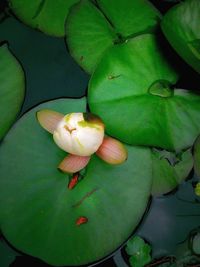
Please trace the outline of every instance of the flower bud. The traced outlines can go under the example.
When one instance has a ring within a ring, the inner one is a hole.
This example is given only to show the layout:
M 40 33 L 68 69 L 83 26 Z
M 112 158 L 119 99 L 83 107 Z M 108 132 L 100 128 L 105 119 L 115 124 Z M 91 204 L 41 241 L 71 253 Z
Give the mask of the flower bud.
M 97 151 L 103 141 L 104 135 L 104 125 L 100 118 L 96 116 L 89 113 L 70 113 L 63 117 L 61 121 L 58 124 L 54 132 L 53 133 L 53 137 L 56 144 L 63 150 L 71 154 L 82 156 L 89 156 Z

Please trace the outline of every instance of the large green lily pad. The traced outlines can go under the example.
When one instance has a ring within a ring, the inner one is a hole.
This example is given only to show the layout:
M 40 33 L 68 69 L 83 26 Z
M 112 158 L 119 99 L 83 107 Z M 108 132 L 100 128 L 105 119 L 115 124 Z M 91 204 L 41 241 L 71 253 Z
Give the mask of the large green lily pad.
M 172 8 L 166 13 L 161 24 L 163 32 L 170 43 L 180 56 L 190 65 L 198 72 L 200 73 L 200 22 L 199 24 L 200 18 L 200 0 L 187 0 L 183 1 Z
M 159 151 L 153 148 L 152 153 L 153 180 L 152 187 L 152 195 L 156 196 L 159 195 L 168 193 L 174 189 L 183 181 L 187 178 L 193 167 L 193 157 L 190 149 L 178 154 L 166 151 Z
M 90 263 L 106 256 L 120 246 L 129 236 L 140 221 L 147 204 L 151 189 L 151 151 L 146 148 L 127 146 L 128 152 L 128 159 L 124 164 L 117 166 L 110 166 L 94 155 L 86 169 L 83 180 L 72 190 L 68 189 L 69 176 L 59 171 L 57 167 L 66 154 L 55 145 L 50 134 L 40 127 L 36 118 L 36 111 L 44 108 L 48 108 L 64 113 L 86 111 L 86 99 L 75 100 L 71 99 L 61 99 L 48 102 L 38 106 L 29 112 L 20 119 L 6 137 L 0 149 L 0 168 L 1 172 L 0 187 L 0 225 L 3 233 L 10 243 L 23 252 L 37 257 L 53 265 L 77 265 Z M 77 226 L 76 221 L 81 216 L 88 218 L 88 223 Z
M 88 73 L 92 73 L 95 69 L 105 51 L 116 44 L 126 42 L 129 38 L 142 33 L 155 31 L 161 16 L 158 10 L 147 0 L 117 0 L 97 0 L 96 3 L 88 0 L 81 0 L 78 4 L 74 5 L 71 10 L 67 19 L 66 30 L 67 43 L 71 54 L 79 65 Z
M 10 6 L 15 15 L 24 23 L 45 33 L 52 36 L 63 37 L 65 34 L 65 21 L 67 17 L 70 7 L 79 0 L 36 0 L 32 1 L 28 0 L 9 0 Z
M 7 44 L 0 45 L 0 140 L 2 139 L 9 129 L 15 120 L 20 109 L 22 105 L 24 97 L 25 85 L 25 80 L 24 73 L 20 64 L 8 48 Z
M 177 80 L 177 75 L 168 63 L 162 53 L 155 36 L 151 34 L 144 34 L 134 38 L 125 44 L 118 45 L 108 51 L 104 56 L 90 80 L 88 93 L 89 105 L 92 112 L 98 114 L 104 121 L 106 125 L 108 134 L 120 139 L 126 143 L 134 145 L 143 145 L 157 147 L 172 151 L 179 151 L 192 146 L 195 139 L 200 132 L 200 96 L 189 91 L 179 89 L 171 90 L 171 84 L 175 84 Z

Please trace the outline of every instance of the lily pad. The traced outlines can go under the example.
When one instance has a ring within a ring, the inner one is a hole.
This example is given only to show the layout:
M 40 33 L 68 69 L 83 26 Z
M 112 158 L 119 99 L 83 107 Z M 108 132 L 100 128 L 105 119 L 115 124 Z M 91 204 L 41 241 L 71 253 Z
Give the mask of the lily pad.
M 194 169 L 196 174 L 200 177 L 200 135 L 196 140 L 194 146 Z
M 67 43 L 71 54 L 80 66 L 88 73 L 92 73 L 95 69 L 102 56 L 107 49 L 118 43 L 123 43 L 134 36 L 142 33 L 155 31 L 158 25 L 158 21 L 160 20 L 161 16 L 159 12 L 149 1 L 143 0 L 117 0 L 119 1 L 111 0 L 108 1 L 104 0 L 97 0 L 96 3 L 88 0 L 83 0 L 73 6 L 67 19 L 66 28 L 66 33 Z
M 188 0 L 187 1 L 183 1 L 172 8 L 167 12 L 162 21 L 161 26 L 164 33 L 169 42 L 181 57 L 199 73 L 200 73 L 200 22 L 199 24 L 200 18 L 200 0 Z
M 65 34 L 65 21 L 67 17 L 70 7 L 79 0 L 36 0 L 32 1 L 28 0 L 9 0 L 10 6 L 15 15 L 24 23 L 49 35 L 59 37 L 63 37 Z
M 198 255 L 200 255 L 200 233 L 199 232 L 193 237 L 192 244 L 192 248 L 194 253 Z
M 168 193 L 169 192 L 176 188 L 179 184 L 187 178 L 189 174 L 193 167 L 193 157 L 190 149 L 177 155 L 174 153 L 166 151 L 160 151 L 153 149 L 152 152 L 153 175 L 152 193 L 154 196 Z
M 19 112 L 23 102 L 24 97 L 25 85 L 25 79 L 23 70 L 20 64 L 8 48 L 7 44 L 0 45 L 0 140 L 2 139 L 9 129 L 15 120 Z
M 90 80 L 88 93 L 89 105 L 92 112 L 100 116 L 106 124 L 108 134 L 117 138 L 128 144 L 137 145 L 143 145 L 157 147 L 167 150 L 177 152 L 187 148 L 193 145 L 194 141 L 200 132 L 200 96 L 187 90 L 177 89 L 171 89 L 171 85 L 177 82 L 178 77 L 163 55 L 156 38 L 153 34 L 144 34 L 134 38 L 125 44 L 118 45 L 108 51 L 104 56 Z
M 6 137 L 5 141 L 0 148 L 0 167 L 1 171 L 0 188 L 0 225 L 3 233 L 9 242 L 18 249 L 30 255 L 37 257 L 50 264 L 58 266 L 87 264 L 100 259 L 108 255 L 120 246 L 130 235 L 139 222 L 146 208 L 151 189 L 151 153 L 148 148 L 134 147 L 127 146 L 128 152 L 128 159 L 124 164 L 116 166 L 109 165 L 94 155 L 83 173 L 84 178 L 72 190 L 68 190 L 69 175 L 59 171 L 57 167 L 66 154 L 55 145 L 50 134 L 40 127 L 36 118 L 36 111 L 46 108 L 64 113 L 77 112 L 82 112 L 86 110 L 86 102 L 84 98 L 79 100 L 63 99 L 52 101 L 42 104 L 30 111 L 20 119 Z M 87 223 L 76 225 L 77 220 L 81 217 L 87 218 Z
M 151 246 L 145 242 L 142 238 L 138 236 L 134 236 L 127 242 L 126 251 L 127 254 L 131 256 L 129 259 L 130 265 L 133 267 L 141 267 L 147 265 L 152 260 L 151 253 Z

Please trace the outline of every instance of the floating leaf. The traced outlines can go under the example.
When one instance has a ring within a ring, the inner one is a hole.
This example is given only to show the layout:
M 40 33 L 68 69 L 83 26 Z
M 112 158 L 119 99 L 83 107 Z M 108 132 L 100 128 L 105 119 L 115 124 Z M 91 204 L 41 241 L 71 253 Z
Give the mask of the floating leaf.
M 150 34 L 145 34 L 134 38 L 125 44 L 116 46 L 108 51 L 94 73 L 90 81 L 88 95 L 90 109 L 95 114 L 99 115 L 105 123 L 108 134 L 126 143 L 134 145 L 143 145 L 157 147 L 171 151 L 180 151 L 193 145 L 194 141 L 200 132 L 200 96 L 189 91 L 179 89 L 171 90 L 171 84 L 175 84 L 177 80 L 177 75 L 168 63 L 162 53 L 155 36 Z
M 138 236 L 136 236 L 132 238 L 127 242 L 126 250 L 127 254 L 131 256 L 129 260 L 131 266 L 136 267 L 142 267 L 149 263 L 151 260 L 151 246 L 144 241 L 143 239 Z
M 200 135 L 196 140 L 194 146 L 194 169 L 197 175 L 200 177 Z
M 67 17 L 68 13 L 70 7 L 79 0 L 36 0 L 32 1 L 28 0 L 9 0 L 10 6 L 15 15 L 23 22 L 28 25 L 41 31 L 47 34 L 59 37 L 63 37 L 65 34 L 65 21 Z
M 24 97 L 25 83 L 24 73 L 21 66 L 17 60 L 12 54 L 9 50 L 7 44 L 0 45 L 0 139 L 2 139 L 9 129 L 15 120 L 19 112 L 23 102 Z
M 143 0 L 144 1 L 136 0 L 117 0 L 119 1 L 111 0 L 96 0 L 97 4 L 94 3 L 88 0 L 82 0 L 76 5 L 74 5 L 67 19 L 66 30 L 67 43 L 71 54 L 80 66 L 89 73 L 93 72 L 105 51 L 116 44 L 126 42 L 131 37 L 146 32 L 153 32 L 157 26 L 161 16 L 160 14 L 149 1 Z
M 161 24 L 162 29 L 166 37 L 170 43 L 180 56 L 190 65 L 198 72 L 200 73 L 200 23 L 199 25 L 200 17 L 200 0 L 189 0 L 187 1 L 183 1 L 172 8 L 165 15 Z
M 193 237 L 192 246 L 193 252 L 198 255 L 200 255 L 200 233 L 198 233 Z
M 129 156 L 127 161 L 123 164 L 116 166 L 109 165 L 94 155 L 92 157 L 84 172 L 81 172 L 82 178 L 71 191 L 68 187 L 70 175 L 61 172 L 56 168 L 66 154 L 54 144 L 51 134 L 43 130 L 37 121 L 36 112 L 42 109 L 51 109 L 64 114 L 74 112 L 83 112 L 87 109 L 85 99 L 76 100 L 70 99 L 61 99 L 48 102 L 38 106 L 23 116 L 10 131 L 0 149 L 0 167 L 1 171 L 0 186 L 0 223 L 2 231 L 9 242 L 18 249 L 30 255 L 37 257 L 50 264 L 59 266 L 66 265 L 77 265 L 86 264 L 101 259 L 115 250 L 126 240 L 140 221 L 146 207 L 150 193 L 152 180 L 151 173 L 151 151 L 147 148 L 126 146 Z M 76 225 L 77 220 L 81 217 L 87 218 L 87 223 Z
M 200 182 L 198 182 L 195 186 L 194 193 L 195 191 L 196 196 L 199 196 L 200 198 Z
M 171 191 L 177 187 L 181 182 L 187 178 L 193 166 L 193 157 L 190 149 L 184 152 L 183 152 L 179 155 L 165 151 L 161 151 L 155 150 L 152 151 L 153 172 L 153 176 L 152 193 L 154 195 L 158 195 L 167 193 Z

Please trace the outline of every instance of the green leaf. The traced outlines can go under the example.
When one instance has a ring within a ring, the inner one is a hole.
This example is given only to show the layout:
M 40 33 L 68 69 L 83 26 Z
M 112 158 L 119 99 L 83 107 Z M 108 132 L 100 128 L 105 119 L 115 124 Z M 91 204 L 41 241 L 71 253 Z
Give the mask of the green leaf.
M 102 55 L 107 48 L 112 46 L 115 39 L 117 38 L 112 27 L 97 7 L 89 1 L 85 0 L 76 5 L 72 8 L 67 20 L 66 31 L 67 43 L 71 54 L 80 66 L 85 70 L 90 73 L 93 71 L 97 63 L 100 59 Z
M 200 177 L 200 137 L 199 135 L 195 142 L 194 147 L 194 169 L 196 174 Z
M 0 186 L 0 223 L 3 234 L 12 245 L 23 252 L 41 259 L 49 264 L 58 266 L 87 264 L 100 259 L 108 255 L 120 246 L 130 235 L 141 219 L 147 205 L 150 194 L 152 181 L 151 172 L 151 151 L 147 148 L 127 146 L 128 152 L 128 160 L 123 164 L 117 166 L 109 165 L 94 155 L 83 173 L 82 179 L 73 190 L 68 190 L 69 175 L 58 170 L 57 166 L 67 154 L 57 147 L 53 141 L 52 135 L 41 128 L 36 118 L 36 111 L 43 109 L 51 109 L 62 113 L 81 112 L 86 112 L 86 98 L 78 100 L 70 99 L 62 99 L 48 102 L 38 106 L 24 115 L 16 124 L 6 137 L 0 149 L 0 167 L 1 171 Z M 87 223 L 77 226 L 75 221 L 82 216 L 88 219 Z
M 0 140 L 2 139 L 9 129 L 14 122 L 21 108 L 24 98 L 25 84 L 25 80 L 24 73 L 21 66 L 17 60 L 14 56 L 9 50 L 7 44 L 0 45 Z
M 65 34 L 65 21 L 67 17 L 68 13 L 70 7 L 78 1 L 78 0 L 39 0 L 29 1 L 31 0 L 9 0 L 10 6 L 15 15 L 24 23 L 47 34 L 59 37 L 63 37 Z
M 134 0 L 135 1 L 127 0 L 97 0 L 99 8 L 105 16 L 105 18 L 108 18 L 114 28 L 116 33 L 120 34 L 122 39 L 125 40 L 131 36 L 140 34 L 146 32 L 153 32 L 157 27 L 159 22 L 161 18 L 161 15 L 157 9 L 148 1 Z
M 133 236 L 135 237 L 130 238 L 127 243 L 126 246 L 126 253 L 131 256 L 132 255 L 136 254 L 137 252 L 141 250 L 141 248 L 143 248 L 145 244 L 144 240 L 138 236 Z
M 197 233 L 193 238 L 192 244 L 192 248 L 194 253 L 200 255 L 200 233 Z
M 196 195 L 200 197 L 200 182 L 198 182 L 195 187 L 195 191 L 194 189 Z
M 88 98 L 90 108 L 92 112 L 100 116 L 106 124 L 108 134 L 112 135 L 126 143 L 134 145 L 144 145 L 148 146 L 159 147 L 166 150 L 179 152 L 192 146 L 196 138 L 200 132 L 200 95 L 191 92 L 186 90 L 176 89 L 171 89 L 171 85 L 177 82 L 177 75 L 167 61 L 162 52 L 155 36 L 150 34 L 144 34 L 134 38 L 125 44 L 116 46 L 108 51 L 104 56 L 93 75 L 89 83 Z
M 129 261 L 132 267 L 143 267 L 151 261 L 151 257 L 147 255 L 145 253 L 137 256 L 131 256 Z
M 104 0 L 98 0 L 96 4 L 88 0 L 82 0 L 72 8 L 67 19 L 66 30 L 67 43 L 71 54 L 77 62 L 86 72 L 91 73 L 93 72 L 106 50 L 118 43 L 127 41 L 131 37 L 146 32 L 153 32 L 157 26 L 161 16 L 158 10 L 157 10 L 147 1 L 133 0 L 117 0 L 119 1 L 111 0 L 108 1 Z
M 151 246 L 144 242 L 144 240 L 138 236 L 136 236 L 132 238 L 127 242 L 126 250 L 127 254 L 131 256 L 129 260 L 131 266 L 136 267 L 142 267 L 147 264 L 151 261 Z
M 186 151 L 181 153 L 181 155 L 177 155 L 174 153 L 169 152 L 165 151 L 159 151 L 154 149 L 152 152 L 153 170 L 153 176 L 152 193 L 154 196 L 157 195 L 164 194 L 169 192 L 176 188 L 181 182 L 187 178 L 193 166 L 193 157 L 190 149 Z
M 6 267 L 10 266 L 10 264 L 16 259 L 14 258 L 20 254 L 15 251 L 9 246 L 8 245 L 5 241 L 1 240 L 0 241 L 0 255 L 1 263 L 1 267 Z
M 200 62 L 200 39 L 195 39 L 197 40 L 190 41 L 188 44 L 188 45 L 192 51 L 194 55 L 195 55 L 197 59 L 199 59 Z
M 200 73 L 200 29 L 199 25 L 200 17 L 200 0 L 186 0 L 188 1 L 183 1 L 169 10 L 164 17 L 161 24 L 162 29 L 166 37 L 170 43 L 179 55 L 190 65 L 198 72 Z

